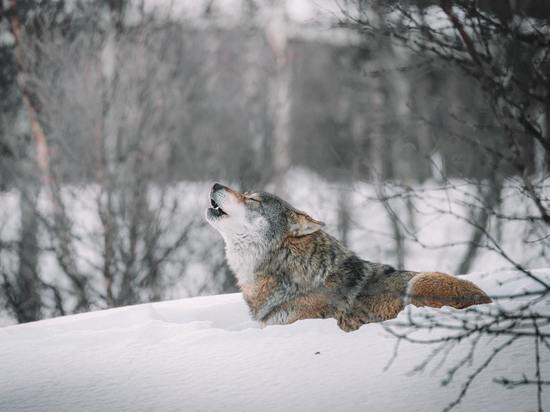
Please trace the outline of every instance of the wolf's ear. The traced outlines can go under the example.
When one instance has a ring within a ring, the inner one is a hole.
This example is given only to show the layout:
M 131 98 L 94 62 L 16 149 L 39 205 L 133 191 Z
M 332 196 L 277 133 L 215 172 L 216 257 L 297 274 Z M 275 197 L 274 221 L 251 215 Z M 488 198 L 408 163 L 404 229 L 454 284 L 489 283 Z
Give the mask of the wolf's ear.
M 303 236 L 311 234 L 321 229 L 324 225 L 324 223 L 320 221 L 314 219 L 307 214 L 303 212 L 299 211 L 294 211 L 290 213 L 289 220 L 289 234 L 292 236 Z

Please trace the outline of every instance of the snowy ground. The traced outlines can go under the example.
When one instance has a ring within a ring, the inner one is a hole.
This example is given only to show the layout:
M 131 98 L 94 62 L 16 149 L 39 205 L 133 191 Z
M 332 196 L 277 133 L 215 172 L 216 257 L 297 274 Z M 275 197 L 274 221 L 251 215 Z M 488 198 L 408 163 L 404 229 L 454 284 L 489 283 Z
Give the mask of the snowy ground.
M 419 374 L 410 372 L 432 352 L 434 347 L 401 342 L 396 360 L 385 370 L 393 354 L 395 341 L 379 324 L 367 325 L 350 334 L 339 330 L 334 320 L 308 320 L 285 326 L 274 326 L 261 329 L 249 319 L 246 306 L 239 294 L 185 299 L 100 311 L 0 329 L 0 410 L 63 411 L 87 410 L 108 411 L 176 410 L 187 411 L 331 411 L 335 410 L 402 411 L 439 411 L 456 398 L 465 379 L 502 339 L 483 340 L 478 347 L 472 363 L 460 370 L 454 380 L 446 386 L 440 385 L 448 369 L 460 361 L 470 348 L 467 341 L 462 342 L 449 353 L 445 362 L 437 368 L 438 361 Z M 524 373 L 529 377 L 533 375 L 534 353 L 532 340 L 520 341 L 501 352 L 489 368 L 480 374 L 456 410 L 469 411 L 524 411 L 536 409 L 536 390 L 530 385 L 508 391 L 492 381 L 499 377 L 520 378 Z M 467 276 L 494 295 L 533 289 L 533 285 L 517 272 L 499 272 L 491 275 L 475 274 Z M 405 314 L 421 315 L 424 310 L 408 306 L 397 321 L 407 320 Z M 548 380 L 550 359 L 544 354 L 542 376 Z M 432 311 L 443 317 L 457 312 L 447 308 Z M 451 332 L 434 330 L 420 335 L 443 336 Z M 550 279 L 549 269 L 536 271 L 538 276 Z M 550 394 L 543 392 L 543 404 L 550 407 Z M 496 304 L 484 307 L 492 311 Z

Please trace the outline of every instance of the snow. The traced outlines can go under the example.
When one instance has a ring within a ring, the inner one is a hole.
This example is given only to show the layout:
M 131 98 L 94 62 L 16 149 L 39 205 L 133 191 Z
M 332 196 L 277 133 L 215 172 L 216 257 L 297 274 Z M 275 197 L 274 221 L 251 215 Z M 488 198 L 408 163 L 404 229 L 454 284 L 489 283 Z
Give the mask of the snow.
M 303 320 L 290 325 L 261 328 L 249 318 L 247 308 L 239 293 L 153 303 L 70 316 L 0 329 L 0 410 L 20 411 L 129 410 L 242 411 L 367 410 L 371 411 L 402 410 L 412 411 L 441 410 L 457 396 L 465 379 L 475 368 L 504 338 L 484 339 L 478 347 L 471 365 L 466 365 L 448 385 L 441 386 L 447 370 L 465 356 L 471 346 L 465 341 L 458 344 L 439 368 L 432 365 L 422 372 L 410 373 L 434 350 L 433 346 L 400 342 L 396 358 L 389 367 L 396 341 L 381 324 L 369 324 L 352 333 L 341 332 L 334 320 Z M 494 382 L 493 378 L 532 376 L 534 358 L 533 341 L 525 339 L 504 350 L 476 380 L 456 410 L 471 411 L 536 410 L 536 388 L 528 385 L 507 391 Z M 515 271 L 478 273 L 466 276 L 494 295 L 535 288 L 534 283 Z M 420 316 L 430 311 L 439 316 L 467 314 L 450 309 L 422 309 L 408 306 L 398 319 L 385 324 L 396 326 L 411 316 Z M 419 337 L 445 336 L 453 332 L 445 330 L 419 331 Z M 550 360 L 544 354 L 542 376 L 548 376 Z M 550 281 L 550 269 L 534 271 L 536 275 Z M 550 397 L 543 392 L 543 404 L 549 405 Z M 484 307 L 487 311 L 496 309 L 493 303 Z

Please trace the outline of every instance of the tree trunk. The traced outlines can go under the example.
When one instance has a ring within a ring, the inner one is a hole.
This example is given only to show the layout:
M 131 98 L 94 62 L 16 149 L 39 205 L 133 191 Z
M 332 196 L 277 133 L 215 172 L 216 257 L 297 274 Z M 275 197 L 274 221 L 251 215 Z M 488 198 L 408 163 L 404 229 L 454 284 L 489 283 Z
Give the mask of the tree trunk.
M 344 245 L 349 246 L 349 232 L 351 224 L 350 203 L 350 189 L 347 184 L 342 184 L 339 189 L 338 204 L 337 214 L 338 230 L 339 238 Z
M 456 273 L 460 274 L 464 274 L 469 272 L 477 254 L 481 240 L 482 240 L 490 218 L 492 209 L 500 202 L 501 183 L 494 179 L 490 182 L 490 186 L 487 193 L 483 195 L 484 201 L 476 217 L 476 210 L 472 208 L 470 219 L 475 222 L 475 226 L 465 254 L 459 265 Z
M 272 6 L 267 18 L 266 37 L 274 56 L 274 72 L 270 80 L 269 89 L 269 102 L 273 131 L 273 164 L 277 194 L 285 196 L 284 176 L 291 164 L 290 143 L 291 83 L 291 67 L 289 63 L 287 28 L 287 20 L 285 12 L 285 1 L 277 0 Z
M 34 104 L 30 93 L 26 86 L 23 74 L 26 68 L 25 59 L 22 42 L 22 34 L 21 25 L 17 13 L 17 4 L 16 0 L 11 0 L 11 10 L 12 14 L 11 21 L 11 30 L 15 40 L 15 56 L 18 67 L 18 73 L 17 80 L 24 105 L 28 113 L 36 149 L 36 158 L 41 174 L 42 181 L 48 188 L 50 184 L 49 151 L 44 131 L 39 119 L 38 113 Z
M 78 307 L 85 309 L 89 306 L 85 291 L 86 285 L 86 279 L 78 274 L 72 248 L 71 239 L 70 225 L 66 215 L 60 194 L 54 185 L 51 176 L 49 149 L 45 132 L 40 120 L 35 97 L 27 87 L 24 75 L 28 70 L 24 48 L 22 27 L 17 12 L 17 0 L 11 0 L 11 28 L 15 41 L 15 56 L 18 67 L 18 74 L 17 79 L 23 102 L 28 114 L 36 150 L 36 160 L 40 173 L 41 180 L 52 205 L 53 215 L 54 240 L 56 245 L 58 261 L 73 283 L 78 293 Z M 33 221 L 31 215 L 25 216 Z
M 38 320 L 41 316 L 41 310 L 42 304 L 40 294 L 40 280 L 38 276 L 37 266 L 39 249 L 37 233 L 38 221 L 36 208 L 39 192 L 39 186 L 28 181 L 25 191 L 21 192 L 19 204 L 20 206 L 20 224 L 21 230 L 18 250 L 19 266 L 15 285 L 12 290 L 12 307 L 16 315 L 17 319 L 20 323 Z

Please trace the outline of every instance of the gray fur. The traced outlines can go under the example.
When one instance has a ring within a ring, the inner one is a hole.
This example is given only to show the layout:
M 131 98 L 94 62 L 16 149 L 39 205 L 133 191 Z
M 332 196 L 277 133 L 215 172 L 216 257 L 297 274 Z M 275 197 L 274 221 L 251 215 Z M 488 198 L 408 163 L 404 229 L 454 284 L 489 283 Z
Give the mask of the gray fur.
M 252 317 L 265 323 L 287 323 L 280 320 L 289 318 L 288 306 L 298 298 L 314 294 L 323 296 L 332 308 L 332 313 L 346 314 L 352 312 L 358 298 L 367 294 L 367 290 L 384 292 L 383 279 L 398 272 L 390 266 L 366 261 L 359 258 L 339 241 L 320 229 L 322 225 L 273 194 L 262 192 L 242 195 L 227 188 L 221 187 L 211 193 L 211 197 L 221 209 L 227 211 L 227 216 L 215 217 L 212 212 L 207 212 L 207 219 L 225 238 L 228 263 L 238 279 L 240 286 L 244 288 L 255 284 L 259 276 L 268 276 L 273 282 L 268 295 L 262 298 L 260 303 L 248 299 Z M 306 243 L 305 250 L 297 251 L 285 244 L 297 224 L 290 220 L 298 215 L 307 219 L 308 231 L 317 224 L 317 230 L 303 238 Z

